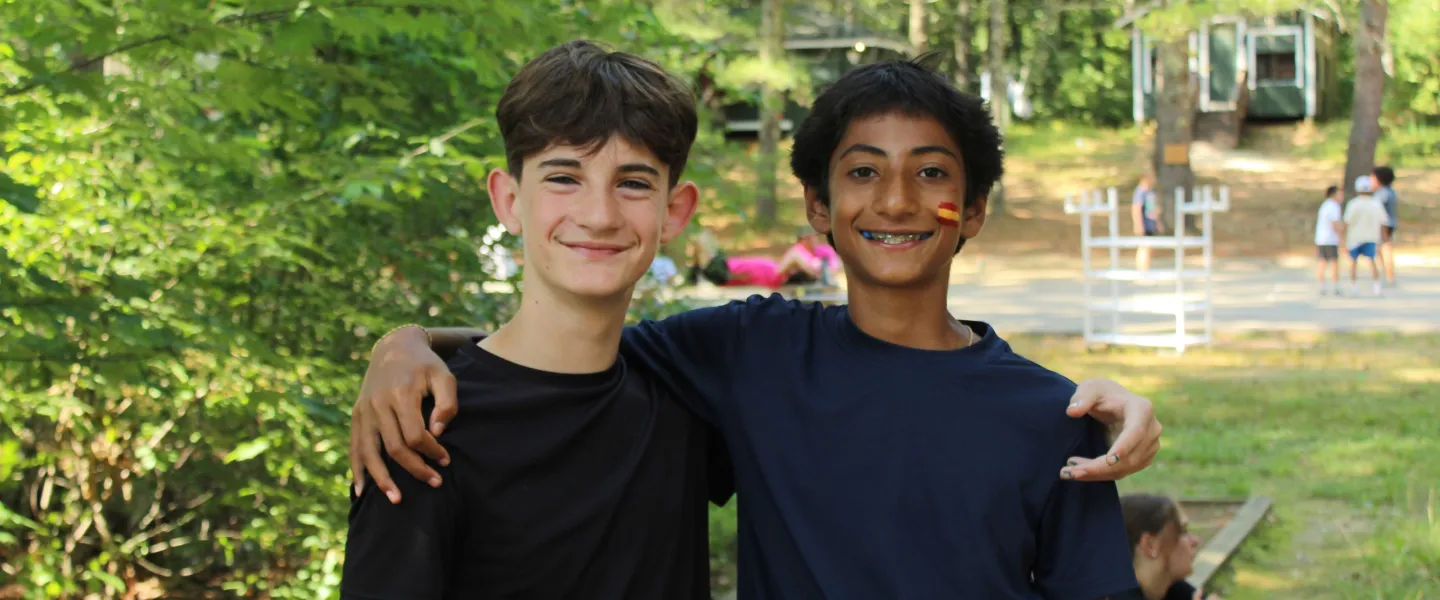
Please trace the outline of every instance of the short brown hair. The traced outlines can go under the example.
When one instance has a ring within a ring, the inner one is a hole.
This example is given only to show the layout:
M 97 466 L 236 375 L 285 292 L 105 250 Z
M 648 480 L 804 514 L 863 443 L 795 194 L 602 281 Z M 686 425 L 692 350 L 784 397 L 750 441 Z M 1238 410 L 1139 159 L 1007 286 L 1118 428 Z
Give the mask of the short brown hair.
M 1143 534 L 1160 535 L 1168 524 L 1181 525 L 1178 507 L 1173 499 L 1165 496 L 1146 494 L 1130 494 L 1120 498 L 1122 511 L 1132 558 Z
M 668 166 L 671 187 L 678 182 L 696 136 L 698 123 L 694 94 L 686 84 L 654 62 L 632 54 L 608 51 L 592 42 L 574 41 L 552 48 L 526 64 L 509 83 L 496 109 L 497 119 L 504 142 L 508 169 L 516 178 L 520 177 L 524 159 L 554 144 L 596 148 L 617 133 L 631 143 L 644 146 Z

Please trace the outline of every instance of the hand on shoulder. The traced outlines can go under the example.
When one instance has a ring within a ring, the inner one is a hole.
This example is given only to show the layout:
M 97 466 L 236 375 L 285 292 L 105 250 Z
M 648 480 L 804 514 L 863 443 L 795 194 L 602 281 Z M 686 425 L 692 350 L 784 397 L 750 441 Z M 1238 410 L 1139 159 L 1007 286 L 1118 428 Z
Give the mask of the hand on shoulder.
M 384 452 L 410 474 L 434 487 L 441 484 L 441 476 L 425 462 L 422 453 L 443 466 L 449 463 L 449 455 L 436 439 L 456 412 L 456 382 L 445 362 L 430 349 L 428 337 L 422 328 L 414 327 L 396 331 L 377 344 L 352 412 L 351 434 L 349 455 L 355 492 L 360 495 L 368 475 L 393 503 L 399 503 L 401 498 L 381 455 L 381 439 Z M 422 400 L 427 395 L 434 395 L 435 403 L 428 429 L 421 409 Z

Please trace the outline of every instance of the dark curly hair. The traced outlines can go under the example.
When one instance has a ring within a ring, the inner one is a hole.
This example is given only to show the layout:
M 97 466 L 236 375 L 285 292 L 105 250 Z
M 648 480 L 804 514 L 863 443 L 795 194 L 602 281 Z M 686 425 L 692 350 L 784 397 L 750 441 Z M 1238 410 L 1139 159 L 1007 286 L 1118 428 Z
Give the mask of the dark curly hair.
M 933 118 L 941 124 L 959 146 L 965 177 L 964 205 L 968 205 L 977 198 L 988 194 L 1003 172 L 1003 153 L 1001 136 L 981 99 L 958 90 L 931 66 L 938 55 L 930 53 L 913 60 L 885 61 L 857 68 L 845 74 L 816 99 L 810 113 L 795 134 L 791 163 L 792 172 L 806 187 L 816 190 L 828 206 L 830 200 L 827 182 L 831 157 L 852 121 L 884 113 L 897 112 L 913 116 Z

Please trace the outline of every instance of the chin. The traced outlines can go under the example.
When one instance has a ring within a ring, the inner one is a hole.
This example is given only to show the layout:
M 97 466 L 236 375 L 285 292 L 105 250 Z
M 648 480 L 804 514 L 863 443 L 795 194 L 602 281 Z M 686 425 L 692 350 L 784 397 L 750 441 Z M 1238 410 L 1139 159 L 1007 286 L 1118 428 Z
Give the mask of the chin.
M 572 295 L 581 297 L 603 299 L 627 295 L 643 272 L 631 273 L 626 270 L 593 266 L 589 268 L 577 269 L 556 276 L 556 287 Z
M 924 272 L 911 269 L 868 269 L 861 266 L 855 269 L 856 278 L 876 286 L 890 288 L 917 288 L 933 283 L 936 278 L 932 275 Z

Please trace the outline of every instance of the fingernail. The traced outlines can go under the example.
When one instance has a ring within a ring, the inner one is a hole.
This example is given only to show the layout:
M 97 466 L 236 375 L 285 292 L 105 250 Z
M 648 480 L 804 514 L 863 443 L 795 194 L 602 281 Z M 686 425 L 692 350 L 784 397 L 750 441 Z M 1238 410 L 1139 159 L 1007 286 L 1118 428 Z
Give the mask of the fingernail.
M 1120 455 L 1117 453 L 1111 453 L 1107 458 L 1107 464 L 1112 465 L 1118 464 L 1120 461 Z
M 363 483 L 355 482 L 351 485 L 355 496 L 358 497 L 362 495 L 363 489 Z
M 1062 471 L 1062 479 L 1073 479 L 1072 472 L 1067 469 Z
M 387 498 L 394 504 L 398 504 L 400 501 L 400 494 L 396 491 L 387 491 L 386 494 Z
M 447 466 L 451 463 L 449 457 L 443 457 L 438 461 L 441 466 Z
M 1071 402 L 1069 405 L 1070 408 L 1073 408 L 1079 406 L 1079 403 L 1077 402 Z
M 442 434 L 445 427 L 445 423 L 441 422 L 434 425 L 433 430 L 434 430 L 433 435 L 438 436 Z
M 1079 464 L 1079 462 L 1075 460 L 1071 460 L 1067 461 L 1067 466 L 1075 466 Z
M 437 487 L 438 488 L 441 484 L 441 479 L 438 477 L 433 477 L 428 480 L 429 485 L 433 487 Z

